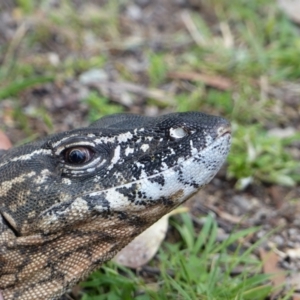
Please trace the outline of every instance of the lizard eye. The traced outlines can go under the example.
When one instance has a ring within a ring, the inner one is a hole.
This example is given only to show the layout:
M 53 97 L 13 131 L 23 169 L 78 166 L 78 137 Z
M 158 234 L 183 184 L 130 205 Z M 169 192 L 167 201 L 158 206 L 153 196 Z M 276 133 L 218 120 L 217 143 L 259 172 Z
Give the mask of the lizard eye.
M 90 161 L 93 155 L 93 153 L 91 149 L 86 147 L 71 147 L 73 148 L 66 149 L 64 152 L 64 157 L 66 162 L 71 164 L 80 165 L 86 163 Z

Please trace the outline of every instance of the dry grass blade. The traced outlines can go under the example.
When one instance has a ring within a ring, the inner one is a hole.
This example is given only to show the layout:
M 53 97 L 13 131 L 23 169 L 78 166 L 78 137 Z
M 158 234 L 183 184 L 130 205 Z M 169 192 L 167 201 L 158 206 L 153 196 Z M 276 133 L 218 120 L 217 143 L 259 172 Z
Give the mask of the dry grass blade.
M 214 75 L 200 74 L 202 73 L 192 72 L 172 72 L 168 74 L 168 77 L 174 79 L 189 80 L 194 81 L 198 81 L 202 82 L 207 85 L 215 88 L 221 90 L 230 90 L 233 86 L 233 82 L 230 80 L 224 77 Z
M 91 83 L 90 86 L 97 89 L 105 96 L 111 98 L 115 101 L 127 106 L 130 104 L 124 97 L 125 93 L 130 93 L 147 98 L 151 98 L 156 100 L 164 104 L 173 105 L 175 104 L 175 102 L 170 94 L 162 90 L 158 89 L 144 87 L 140 85 L 127 82 L 120 82 L 103 81 L 95 83 Z
M 266 274 L 271 274 L 275 275 L 271 277 L 271 280 L 273 285 L 277 291 L 275 292 L 271 295 L 271 299 L 276 299 L 276 297 L 279 293 L 280 292 L 280 288 L 284 285 L 286 279 L 285 276 L 285 272 L 281 271 L 283 270 L 278 267 L 279 258 L 278 256 L 275 252 L 271 251 L 268 251 L 268 252 L 261 248 L 260 247 L 259 251 L 263 264 L 263 272 Z

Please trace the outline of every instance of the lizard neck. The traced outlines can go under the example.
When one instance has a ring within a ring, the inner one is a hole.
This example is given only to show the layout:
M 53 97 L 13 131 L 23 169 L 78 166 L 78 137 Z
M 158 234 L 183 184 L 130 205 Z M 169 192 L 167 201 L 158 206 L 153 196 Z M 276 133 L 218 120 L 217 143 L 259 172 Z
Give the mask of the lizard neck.
M 31 237 L 26 237 L 26 246 L 24 243 L 24 238 L 17 239 L 14 244 L 10 246 L 9 255 L 2 257 L 7 261 L 2 272 L 7 273 L 18 268 L 18 262 L 22 261 L 22 256 L 19 249 L 22 245 L 23 252 L 32 253 L 26 267 L 16 277 L 12 275 L 7 277 L 2 276 L 0 280 L 0 286 L 4 287 L 3 295 L 5 300 L 9 300 L 16 299 L 22 295 L 22 300 L 39 299 L 58 299 L 64 291 L 86 276 L 100 265 L 114 257 L 117 252 L 125 246 L 135 237 L 140 233 L 153 224 L 153 222 L 168 212 L 170 208 L 162 210 L 160 205 L 153 205 L 141 211 L 137 214 L 117 213 L 104 219 L 98 217 L 88 223 L 79 224 L 76 228 L 73 228 L 67 236 L 58 234 L 47 236 L 36 235 Z M 35 255 L 31 252 L 34 245 L 35 251 Z M 14 287 L 10 287 L 12 283 Z

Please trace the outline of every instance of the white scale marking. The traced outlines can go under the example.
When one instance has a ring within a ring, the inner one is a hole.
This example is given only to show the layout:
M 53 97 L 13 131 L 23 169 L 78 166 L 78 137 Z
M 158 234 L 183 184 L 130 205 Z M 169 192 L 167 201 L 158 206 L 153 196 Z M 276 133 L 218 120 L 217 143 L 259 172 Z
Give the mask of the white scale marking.
M 148 144 L 143 144 L 141 147 L 142 151 L 145 152 L 150 148 Z
M 130 154 L 134 153 L 134 149 L 132 147 L 128 146 L 125 150 L 125 155 L 128 156 Z

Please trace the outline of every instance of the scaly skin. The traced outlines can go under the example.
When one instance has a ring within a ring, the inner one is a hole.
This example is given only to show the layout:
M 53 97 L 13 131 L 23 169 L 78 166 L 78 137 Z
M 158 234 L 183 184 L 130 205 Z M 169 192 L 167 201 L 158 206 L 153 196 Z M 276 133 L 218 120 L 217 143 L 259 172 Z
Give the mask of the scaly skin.
M 104 262 L 110 259 L 136 236 L 150 226 L 164 215 L 182 203 L 210 181 L 224 162 L 230 147 L 230 132 L 229 123 L 224 119 L 200 113 L 180 113 L 167 115 L 155 118 L 126 114 L 115 115 L 103 118 L 88 127 L 52 135 L 42 140 L 9 150 L 1 154 L 0 165 L 0 286 L 5 300 L 16 299 L 57 299 L 69 288 Z

